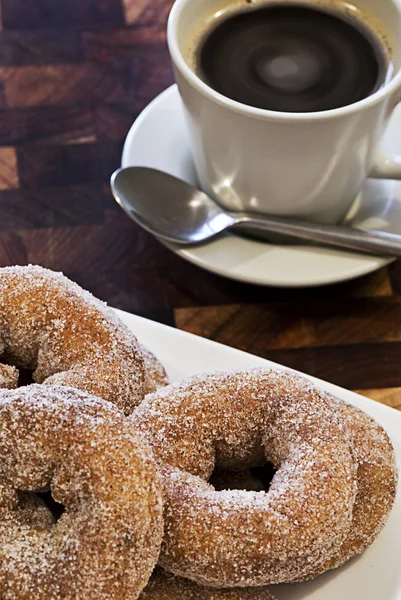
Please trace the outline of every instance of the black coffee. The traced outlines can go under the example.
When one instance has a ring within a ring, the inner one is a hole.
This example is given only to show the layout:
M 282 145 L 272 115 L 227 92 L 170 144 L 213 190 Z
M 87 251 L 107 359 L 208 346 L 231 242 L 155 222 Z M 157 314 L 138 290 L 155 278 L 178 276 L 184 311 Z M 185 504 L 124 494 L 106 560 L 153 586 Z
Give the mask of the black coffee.
M 197 58 L 199 75 L 216 91 L 234 100 L 258 108 L 289 112 L 312 112 L 333 109 L 354 103 L 374 93 L 385 82 L 389 67 L 389 61 L 382 44 L 366 26 L 339 13 L 313 6 L 285 3 L 267 5 L 246 9 L 231 15 L 208 32 L 200 46 Z

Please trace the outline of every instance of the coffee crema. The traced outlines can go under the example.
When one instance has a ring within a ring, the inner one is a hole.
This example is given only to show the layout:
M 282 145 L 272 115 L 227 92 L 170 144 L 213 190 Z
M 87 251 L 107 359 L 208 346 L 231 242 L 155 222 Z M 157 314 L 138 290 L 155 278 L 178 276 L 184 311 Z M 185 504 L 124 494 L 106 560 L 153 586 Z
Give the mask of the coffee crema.
M 334 109 L 355 103 L 371 95 L 386 82 L 391 66 L 391 62 L 382 42 L 365 24 L 340 12 L 312 4 L 293 4 L 285 2 L 247 7 L 224 18 L 208 31 L 202 40 L 196 54 L 196 73 L 209 85 L 218 92 L 231 99 L 256 108 L 288 112 L 316 112 Z

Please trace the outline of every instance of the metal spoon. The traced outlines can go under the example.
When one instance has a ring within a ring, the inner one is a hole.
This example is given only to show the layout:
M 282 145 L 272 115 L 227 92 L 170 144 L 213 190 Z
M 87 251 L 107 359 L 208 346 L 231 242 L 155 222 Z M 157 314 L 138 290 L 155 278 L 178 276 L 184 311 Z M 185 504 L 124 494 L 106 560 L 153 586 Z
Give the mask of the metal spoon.
M 374 254 L 401 257 L 401 236 L 376 230 L 364 230 L 343 226 L 322 225 L 289 218 L 282 218 L 250 213 L 235 213 L 226 211 L 214 202 L 208 195 L 180 179 L 158 170 L 142 167 L 130 167 L 118 170 L 112 175 L 111 182 L 112 192 L 117 202 L 129 216 L 145 229 L 158 237 L 171 242 L 188 245 L 206 242 L 227 229 L 257 229 L 261 231 L 285 235 L 312 242 Z

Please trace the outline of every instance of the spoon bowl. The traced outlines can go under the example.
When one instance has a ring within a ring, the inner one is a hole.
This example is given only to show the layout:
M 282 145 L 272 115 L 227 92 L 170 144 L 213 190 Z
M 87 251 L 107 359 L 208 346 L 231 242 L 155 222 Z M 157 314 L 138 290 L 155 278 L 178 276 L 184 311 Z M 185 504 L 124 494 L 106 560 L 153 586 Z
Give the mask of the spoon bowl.
M 183 244 L 195 244 L 209 240 L 235 224 L 237 219 L 232 215 L 223 211 L 210 197 L 193 186 L 164 172 L 149 168 L 135 167 L 117 170 L 112 176 L 111 185 L 115 199 L 124 211 L 140 225 L 149 232 L 168 241 Z

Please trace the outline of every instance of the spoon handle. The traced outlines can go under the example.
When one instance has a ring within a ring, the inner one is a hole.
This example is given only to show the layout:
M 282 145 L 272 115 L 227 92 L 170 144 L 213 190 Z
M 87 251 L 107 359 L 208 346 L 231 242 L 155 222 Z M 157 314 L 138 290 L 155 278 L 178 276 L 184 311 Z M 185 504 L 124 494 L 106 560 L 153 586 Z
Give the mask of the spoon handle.
M 251 228 L 290 236 L 305 240 L 342 248 L 346 248 L 362 252 L 397 257 L 401 257 L 401 236 L 376 230 L 365 230 L 343 226 L 335 226 L 311 223 L 289 218 L 282 219 L 278 217 L 252 216 L 239 216 L 234 228 Z

